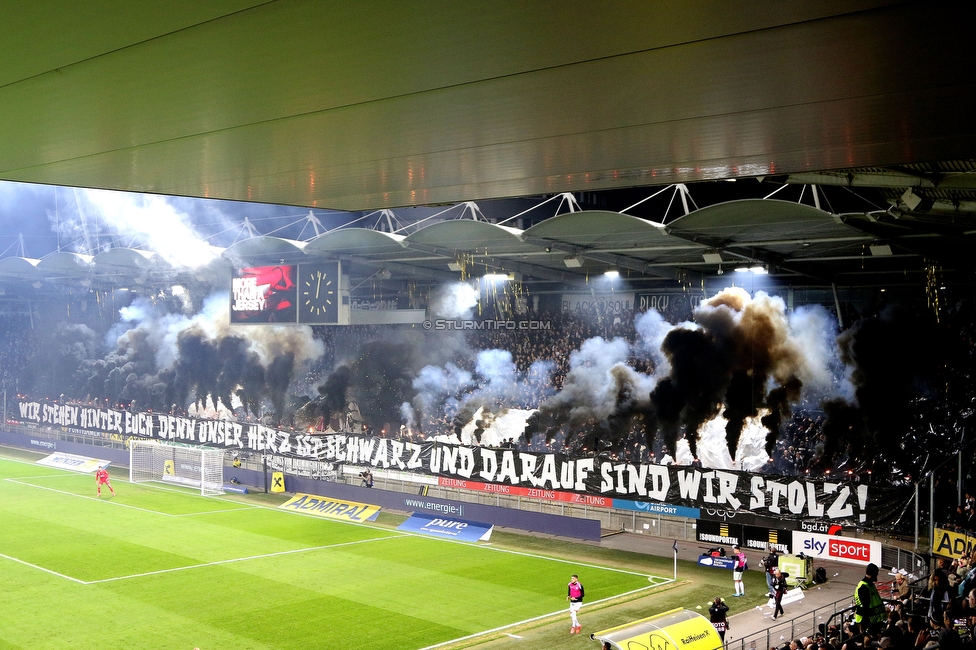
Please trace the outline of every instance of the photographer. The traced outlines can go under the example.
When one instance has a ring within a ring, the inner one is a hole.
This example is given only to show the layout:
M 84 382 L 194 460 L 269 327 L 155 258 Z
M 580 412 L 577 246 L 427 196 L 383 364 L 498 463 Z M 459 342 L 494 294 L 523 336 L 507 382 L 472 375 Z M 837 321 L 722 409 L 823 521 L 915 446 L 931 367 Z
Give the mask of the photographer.
M 368 468 L 359 474 L 362 480 L 362 485 L 368 488 L 372 488 L 374 483 L 373 480 L 373 475 Z

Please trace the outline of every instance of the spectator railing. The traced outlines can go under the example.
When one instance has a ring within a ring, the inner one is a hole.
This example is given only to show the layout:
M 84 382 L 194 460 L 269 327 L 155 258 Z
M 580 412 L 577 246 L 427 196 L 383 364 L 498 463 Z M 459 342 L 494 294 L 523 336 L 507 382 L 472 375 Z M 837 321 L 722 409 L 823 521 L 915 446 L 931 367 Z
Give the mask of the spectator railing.
M 831 620 L 838 619 L 854 609 L 851 604 L 852 596 L 848 597 L 803 613 L 792 618 L 779 620 L 774 624 L 762 630 L 752 632 L 740 637 L 735 636 L 736 630 L 734 626 L 726 634 L 725 650 L 768 650 L 778 648 L 794 639 L 805 637 L 811 637 L 820 630 L 821 623 L 825 630 Z

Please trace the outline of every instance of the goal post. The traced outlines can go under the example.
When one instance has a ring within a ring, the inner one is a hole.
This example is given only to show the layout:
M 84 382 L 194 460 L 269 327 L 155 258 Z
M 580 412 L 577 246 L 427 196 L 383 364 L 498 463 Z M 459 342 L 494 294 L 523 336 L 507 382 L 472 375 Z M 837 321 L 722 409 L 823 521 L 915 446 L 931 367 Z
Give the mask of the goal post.
M 223 480 L 224 455 L 222 450 L 198 446 L 183 445 L 156 441 L 129 439 L 130 461 L 130 482 L 134 483 L 156 481 L 199 488 L 203 497 L 224 494 Z

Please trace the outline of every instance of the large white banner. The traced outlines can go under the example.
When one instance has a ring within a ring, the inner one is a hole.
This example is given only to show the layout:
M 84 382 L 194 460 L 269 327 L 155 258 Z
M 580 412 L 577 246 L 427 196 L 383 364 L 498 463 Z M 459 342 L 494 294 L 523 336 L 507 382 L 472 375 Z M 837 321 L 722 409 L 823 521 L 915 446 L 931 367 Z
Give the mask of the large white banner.
M 536 491 L 542 499 L 564 492 L 575 494 L 581 503 L 596 499 L 608 504 L 612 498 L 695 508 L 717 508 L 734 513 L 748 513 L 780 519 L 823 521 L 845 526 L 883 525 L 896 517 L 911 494 L 908 489 L 887 485 L 870 485 L 797 476 L 786 476 L 684 466 L 621 462 L 606 456 L 573 457 L 567 454 L 457 445 L 430 440 L 417 442 L 364 435 L 337 434 L 317 435 L 279 430 L 253 423 L 218 420 L 200 420 L 157 413 L 143 413 L 46 402 L 19 402 L 15 418 L 24 423 L 59 426 L 66 432 L 96 432 L 123 439 L 133 436 L 265 453 L 269 455 L 412 472 L 453 480 L 483 482 L 491 492 L 506 493 L 514 489 Z M 837 559 L 858 560 L 862 557 L 842 548 Z M 803 552 L 820 555 L 815 545 Z M 805 533 L 813 538 L 833 539 L 829 536 Z

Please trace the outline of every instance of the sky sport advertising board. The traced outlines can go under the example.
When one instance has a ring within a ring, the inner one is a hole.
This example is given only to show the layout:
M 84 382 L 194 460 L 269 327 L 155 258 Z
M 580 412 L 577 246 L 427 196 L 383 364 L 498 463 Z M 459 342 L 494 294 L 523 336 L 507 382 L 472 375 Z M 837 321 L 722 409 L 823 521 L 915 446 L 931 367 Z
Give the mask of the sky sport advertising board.
M 794 531 L 793 536 L 793 554 L 802 554 L 822 560 L 829 560 L 864 565 L 871 563 L 881 566 L 882 546 L 880 542 L 836 536 Z
M 274 265 L 243 268 L 233 274 L 232 279 L 230 314 L 230 322 L 236 324 L 259 323 L 297 323 L 297 304 L 296 265 Z

